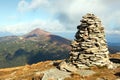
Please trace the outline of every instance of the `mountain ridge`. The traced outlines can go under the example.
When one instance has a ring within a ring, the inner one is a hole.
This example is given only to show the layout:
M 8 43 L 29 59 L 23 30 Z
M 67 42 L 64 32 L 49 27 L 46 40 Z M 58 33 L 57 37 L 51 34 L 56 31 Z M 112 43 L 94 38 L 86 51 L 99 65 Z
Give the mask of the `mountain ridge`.
M 26 36 L 30 36 L 34 35 L 39 36 L 39 35 L 43 36 L 47 36 L 52 34 L 39 28 L 37 28 L 33 30 L 26 34 Z
M 3 64 L 1 65 L 0 66 L 0 68 L 9 67 L 19 66 L 27 64 L 31 64 L 36 63 L 41 61 L 52 60 L 64 59 L 68 57 L 69 55 L 70 46 L 69 45 L 71 41 L 56 35 L 54 35 L 50 33 L 43 30 L 36 28 L 38 29 L 35 29 L 28 33 L 24 35 L 18 36 L 9 36 L 0 38 L 0 64 Z
M 25 65 L 26 64 L 33 64 L 41 61 L 52 60 L 56 60 L 65 59 L 69 57 L 69 52 L 71 48 L 70 45 L 71 41 L 67 39 L 50 33 L 43 30 L 44 31 L 42 31 L 38 29 L 34 29 L 34 30 L 30 32 L 30 33 L 35 34 L 37 35 L 34 35 L 30 36 L 28 32 L 28 34 L 23 35 L 19 36 L 12 36 L 0 37 L 0 68 L 12 67 Z M 111 47 L 109 48 L 112 54 L 112 52 L 114 52 L 118 51 Z M 43 34 L 45 35 L 41 35 L 41 31 Z

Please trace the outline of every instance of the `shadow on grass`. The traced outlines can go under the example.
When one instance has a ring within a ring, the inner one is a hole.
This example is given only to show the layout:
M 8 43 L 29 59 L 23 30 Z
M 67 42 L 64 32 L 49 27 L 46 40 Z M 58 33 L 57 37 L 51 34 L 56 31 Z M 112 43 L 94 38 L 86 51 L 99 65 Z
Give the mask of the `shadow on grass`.
M 120 63 L 120 59 L 115 58 L 111 58 L 110 61 L 114 63 Z

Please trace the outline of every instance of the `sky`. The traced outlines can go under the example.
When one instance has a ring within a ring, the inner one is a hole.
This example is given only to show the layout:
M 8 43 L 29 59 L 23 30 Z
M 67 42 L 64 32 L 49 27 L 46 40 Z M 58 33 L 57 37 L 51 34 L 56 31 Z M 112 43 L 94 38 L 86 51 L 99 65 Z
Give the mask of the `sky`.
M 15 34 L 24 34 L 36 28 L 40 28 L 49 32 L 55 33 L 56 32 L 75 32 L 76 30 L 76 26 L 80 24 L 80 20 L 84 14 L 85 15 L 87 13 L 92 13 L 99 17 L 101 19 L 104 26 L 107 34 L 120 34 L 120 0 L 0 0 L 0 32 L 9 32 Z

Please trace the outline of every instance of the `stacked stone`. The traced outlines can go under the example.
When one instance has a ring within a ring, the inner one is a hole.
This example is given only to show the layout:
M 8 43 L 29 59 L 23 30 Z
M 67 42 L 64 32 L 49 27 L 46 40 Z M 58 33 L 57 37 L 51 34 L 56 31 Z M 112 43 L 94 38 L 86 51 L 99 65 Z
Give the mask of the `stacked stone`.
M 105 37 L 104 28 L 102 24 L 101 25 L 101 20 L 93 14 L 87 14 L 81 18 L 84 18 L 81 20 L 81 24 L 78 26 L 77 27 L 78 30 L 75 36 L 76 39 L 72 42 L 71 47 L 72 45 L 72 49 L 70 53 L 69 63 L 74 65 L 79 68 L 80 68 L 84 67 L 83 68 L 96 65 L 99 66 L 104 66 L 110 63 L 108 55 L 109 52 L 108 49 Z

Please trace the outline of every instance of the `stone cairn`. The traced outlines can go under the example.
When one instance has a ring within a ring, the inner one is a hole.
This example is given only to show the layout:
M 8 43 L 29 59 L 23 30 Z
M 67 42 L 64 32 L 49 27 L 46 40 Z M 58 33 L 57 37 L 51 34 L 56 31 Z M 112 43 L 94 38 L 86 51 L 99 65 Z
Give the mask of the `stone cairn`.
M 63 62 L 59 65 L 60 69 L 64 69 L 73 71 L 77 68 L 87 68 L 91 66 L 106 66 L 111 63 L 109 60 L 108 53 L 109 55 L 109 53 L 105 37 L 104 28 L 102 24 L 101 25 L 101 20 L 93 14 L 89 14 L 90 13 L 86 14 L 86 15 L 82 17 L 81 24 L 78 26 L 77 27 L 78 30 L 75 36 L 75 40 L 73 41 L 72 42 L 71 46 L 72 48 L 70 54 L 70 58 L 67 60 Z

